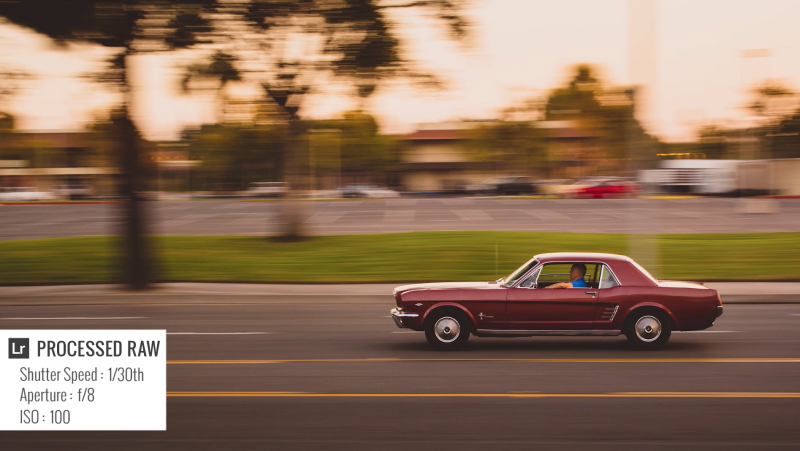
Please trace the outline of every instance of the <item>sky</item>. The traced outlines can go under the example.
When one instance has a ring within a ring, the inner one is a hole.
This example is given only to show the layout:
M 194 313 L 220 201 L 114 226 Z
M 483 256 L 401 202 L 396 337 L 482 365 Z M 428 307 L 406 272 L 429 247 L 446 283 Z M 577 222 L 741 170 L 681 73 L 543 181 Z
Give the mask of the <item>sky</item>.
M 438 74 L 447 82 L 445 90 L 421 91 L 404 82 L 387 83 L 368 101 L 367 108 L 377 116 L 385 133 L 411 132 L 417 123 L 497 118 L 502 110 L 526 99 L 545 97 L 548 91 L 565 83 L 574 64 L 589 63 L 597 67 L 604 82 L 611 86 L 645 83 L 647 95 L 642 117 L 648 130 L 666 141 L 692 140 L 700 126 L 708 124 L 739 124 L 747 119 L 748 90 L 763 79 L 773 79 L 800 90 L 800 27 L 796 26 L 800 3 L 795 0 L 473 0 L 468 13 L 475 27 L 468 43 L 452 42 L 434 20 L 408 10 L 394 16 L 404 25 L 400 30 L 408 57 L 418 60 L 423 69 Z M 86 76 L 106 54 L 108 50 L 86 46 L 55 47 L 44 38 L 9 24 L 0 24 L 0 71 L 19 68 L 34 75 L 6 108 L 18 117 L 20 129 L 75 129 L 103 113 L 119 96 L 91 82 Z M 183 128 L 217 119 L 211 94 L 184 95 L 178 90 L 180 56 L 148 55 L 137 57 L 134 69 L 134 116 L 145 136 L 151 139 L 176 139 Z M 355 106 L 344 85 L 330 84 L 303 106 L 302 116 L 312 118 L 334 117 Z M 631 1 L 647 2 L 655 15 L 649 21 L 640 11 L 633 16 L 645 18 L 631 35 Z M 637 74 L 643 65 L 648 76 L 637 80 Z M 252 93 L 252 87 L 240 86 L 231 89 Z M 631 54 L 640 56 L 631 62 Z

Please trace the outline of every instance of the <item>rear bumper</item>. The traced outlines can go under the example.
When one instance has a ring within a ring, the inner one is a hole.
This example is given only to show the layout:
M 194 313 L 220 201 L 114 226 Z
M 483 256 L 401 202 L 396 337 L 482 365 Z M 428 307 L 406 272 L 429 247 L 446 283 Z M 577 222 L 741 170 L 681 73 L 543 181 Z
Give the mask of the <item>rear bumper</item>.
M 404 320 L 420 317 L 417 313 L 405 313 L 402 309 L 398 308 L 393 308 L 390 312 L 393 319 L 396 325 L 400 328 L 407 328 L 408 326 L 404 324 Z
M 723 313 L 723 307 L 721 304 L 720 306 L 716 306 L 716 316 L 717 318 L 721 316 Z

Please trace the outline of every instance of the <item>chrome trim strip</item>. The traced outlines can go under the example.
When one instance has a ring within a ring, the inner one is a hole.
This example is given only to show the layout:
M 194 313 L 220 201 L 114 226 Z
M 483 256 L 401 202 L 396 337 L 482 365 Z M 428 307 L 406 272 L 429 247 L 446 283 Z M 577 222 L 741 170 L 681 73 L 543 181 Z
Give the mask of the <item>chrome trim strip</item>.
M 400 310 L 401 309 L 395 308 L 390 311 L 392 316 L 396 317 L 405 318 L 414 318 L 419 317 L 419 314 L 415 313 L 405 313 Z
M 513 283 L 509 286 L 504 284 L 505 288 L 518 288 L 520 284 L 529 278 L 533 273 L 536 269 L 541 267 L 542 263 L 537 261 L 535 265 L 529 270 L 521 276 Z M 537 278 L 538 280 L 538 275 Z
M 403 322 L 403 318 L 415 318 L 420 316 L 416 313 L 403 313 L 401 309 L 397 308 L 390 309 L 390 311 L 392 318 L 397 326 L 400 328 L 407 328 Z
M 619 308 L 619 305 L 616 305 L 612 314 L 609 320 L 609 321 L 613 321 L 617 312 Z
M 605 269 L 607 265 L 603 264 L 601 267 L 600 274 L 600 276 L 598 280 L 598 284 L 597 286 L 599 290 L 600 288 L 602 283 L 604 272 L 605 274 Z
M 602 274 L 603 276 L 605 270 L 607 269 L 616 283 L 615 287 L 616 286 L 621 286 L 621 284 L 611 268 L 605 263 L 603 263 L 603 268 L 601 271 L 601 277 L 599 281 L 598 282 L 598 289 L 600 289 L 600 285 L 602 282 Z M 609 289 L 607 288 L 602 288 L 605 289 Z M 612 288 L 614 287 L 609 287 Z
M 617 336 L 621 334 L 621 330 L 500 330 L 478 329 L 475 335 L 484 336 L 495 336 L 499 337 L 506 336 L 514 337 L 537 336 Z

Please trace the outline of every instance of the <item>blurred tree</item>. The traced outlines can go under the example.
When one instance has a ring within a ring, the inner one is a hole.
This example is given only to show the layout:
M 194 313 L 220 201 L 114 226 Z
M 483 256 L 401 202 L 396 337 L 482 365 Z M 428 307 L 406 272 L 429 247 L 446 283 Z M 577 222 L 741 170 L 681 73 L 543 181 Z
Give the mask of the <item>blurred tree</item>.
M 8 106 L 8 101 L 20 88 L 23 81 L 32 77 L 31 75 L 23 71 L 17 70 L 9 70 L 0 70 L 0 159 L 7 158 L 16 158 L 16 156 L 8 154 L 8 150 L 4 144 L 3 134 L 12 130 L 15 128 L 15 120 L 14 116 L 7 112 Z
M 6 130 L 4 131 L 9 131 L 14 129 L 15 125 L 15 118 L 11 114 L 0 112 L 0 132 Z
M 543 106 L 543 119 L 549 121 L 571 121 L 574 127 L 588 132 L 596 136 L 597 145 L 593 159 L 625 161 L 625 167 L 621 166 L 617 169 L 630 172 L 636 169 L 641 169 L 655 161 L 655 154 L 659 146 L 658 140 L 647 133 L 635 117 L 636 93 L 634 89 L 607 87 L 600 80 L 591 66 L 580 65 L 575 68 L 574 74 L 565 86 L 552 91 Z
M 353 80 L 361 97 L 370 95 L 379 81 L 390 76 L 414 75 L 404 69 L 404 59 L 400 56 L 399 41 L 393 34 L 386 11 L 401 8 L 423 8 L 448 23 L 454 36 L 463 36 L 467 25 L 459 13 L 460 2 L 453 0 L 412 0 L 406 3 L 371 0 L 345 0 L 338 2 L 314 0 L 116 0 L 4 0 L 0 3 L 0 15 L 13 23 L 30 28 L 61 43 L 80 41 L 121 49 L 120 54 L 111 60 L 103 79 L 120 87 L 125 96 L 124 105 L 113 121 L 117 128 L 121 150 L 121 167 L 125 176 L 122 194 L 127 198 L 123 253 L 123 279 L 132 290 L 146 288 L 152 275 L 151 256 L 146 245 L 146 212 L 139 193 L 144 191 L 146 179 L 141 164 L 142 139 L 130 116 L 131 94 L 129 72 L 131 56 L 140 52 L 182 49 L 201 45 L 238 47 L 255 59 L 252 72 L 263 74 L 262 84 L 267 94 L 284 112 L 290 137 L 288 157 L 302 153 L 297 144 L 301 129 L 297 115 L 303 98 L 320 79 L 319 74 L 333 73 L 337 77 Z M 294 216 L 288 220 L 287 237 L 295 236 L 299 226 L 299 217 Z M 300 158 L 291 158 L 288 173 L 298 172 Z M 323 43 L 322 47 L 307 53 L 315 42 Z
M 220 51 L 216 51 L 211 57 L 208 63 L 203 62 L 190 65 L 185 68 L 184 74 L 181 80 L 181 92 L 186 93 L 199 89 L 191 82 L 198 79 L 201 83 L 209 80 L 213 83 L 212 88 L 216 93 L 217 99 L 217 110 L 218 112 L 217 123 L 224 123 L 226 101 L 225 89 L 229 82 L 241 81 L 240 71 L 236 68 L 236 57 Z
M 774 131 L 772 139 L 773 145 L 772 158 L 800 158 L 800 110 L 796 110 L 792 116 L 784 118 L 777 126 Z
M 798 95 L 790 88 L 777 81 L 766 81 L 751 91 L 753 98 L 748 107 L 758 119 L 760 123 L 760 127 L 751 131 L 760 139 L 761 158 L 777 158 L 779 154 L 786 153 L 785 145 L 788 140 L 774 138 L 787 138 L 786 132 L 779 136 L 781 127 L 792 127 L 785 121 L 798 107 Z M 784 148 L 780 150 L 776 147 Z
M 699 132 L 699 141 L 694 148 L 698 152 L 702 154 L 708 159 L 723 159 L 732 157 L 728 148 L 728 137 L 730 131 L 722 127 L 715 125 L 706 125 L 701 128 Z M 687 148 L 687 152 L 692 151 Z
M 273 125 L 212 124 L 184 131 L 182 140 L 188 144 L 191 160 L 203 162 L 195 172 L 192 189 L 209 190 L 245 190 L 249 183 L 263 181 L 279 181 L 282 176 L 281 172 L 285 134 L 282 125 Z
M 786 86 L 776 81 L 766 81 L 762 85 L 758 86 L 751 91 L 753 99 L 747 106 L 755 115 L 768 121 L 772 121 L 776 118 L 785 116 L 793 111 L 797 108 L 797 94 L 792 90 Z
M 361 111 L 351 111 L 344 114 L 343 119 L 331 120 L 302 121 L 303 129 L 308 132 L 310 150 L 314 152 L 312 158 L 315 163 L 314 169 L 318 178 L 335 176 L 337 184 L 341 174 L 347 175 L 349 179 L 372 183 L 391 184 L 392 165 L 398 162 L 398 142 L 394 137 L 381 135 L 375 117 Z
M 142 289 L 147 287 L 152 276 L 151 254 L 146 244 L 146 212 L 139 193 L 145 190 L 145 171 L 142 166 L 142 140 L 136 126 L 130 117 L 131 91 L 129 73 L 131 55 L 144 51 L 188 48 L 209 41 L 208 37 L 213 31 L 210 16 L 220 6 L 216 0 L 119 0 L 113 2 L 106 0 L 5 0 L 0 3 L 0 15 L 13 23 L 30 28 L 53 39 L 56 43 L 87 42 L 120 49 L 120 53 L 110 61 L 110 66 L 103 76 L 104 80 L 119 87 L 125 95 L 124 104 L 112 121 L 115 127 L 120 147 L 120 165 L 124 174 L 122 193 L 127 200 L 123 236 L 122 264 L 124 281 L 130 289 Z
M 347 83 L 355 88 L 355 93 L 362 101 L 372 94 L 384 79 L 403 77 L 433 86 L 439 81 L 434 76 L 414 70 L 410 61 L 401 54 L 401 42 L 396 33 L 396 25 L 388 11 L 413 8 L 429 12 L 448 26 L 451 37 L 460 38 L 466 35 L 468 27 L 461 13 L 462 0 L 411 0 L 407 1 L 369 0 L 322 1 L 316 0 L 232 0 L 225 3 L 226 22 L 224 28 L 236 31 L 238 39 L 228 42 L 228 46 L 237 49 L 242 60 L 248 61 L 248 72 L 260 80 L 267 97 L 277 105 L 286 124 L 289 138 L 286 144 L 285 178 L 293 188 L 310 185 L 312 167 L 307 141 L 301 138 L 303 130 L 298 113 L 307 95 L 321 91 L 326 84 L 337 82 Z M 302 237 L 301 225 L 304 219 L 298 205 L 285 201 L 284 228 L 281 239 L 296 240 Z
M 0 112 L 7 110 L 7 102 L 13 95 L 17 93 L 24 81 L 33 78 L 32 75 L 24 71 L 18 70 L 0 70 Z

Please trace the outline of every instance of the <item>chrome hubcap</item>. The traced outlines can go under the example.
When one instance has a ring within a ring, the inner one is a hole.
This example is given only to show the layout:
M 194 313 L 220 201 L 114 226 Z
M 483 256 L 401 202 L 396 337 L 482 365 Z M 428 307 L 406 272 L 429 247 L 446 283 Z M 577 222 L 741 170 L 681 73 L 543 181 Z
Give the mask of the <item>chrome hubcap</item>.
M 637 337 L 644 342 L 652 342 L 658 339 L 661 334 L 662 326 L 659 320 L 652 316 L 644 316 L 637 321 L 635 325 L 635 329 Z
M 447 343 L 452 342 L 457 339 L 460 333 L 460 324 L 454 318 L 448 317 L 443 317 L 437 321 L 434 327 L 435 334 L 438 340 Z

